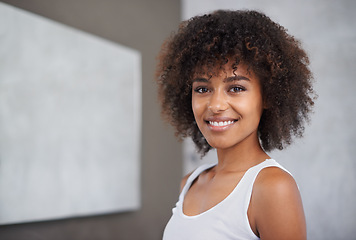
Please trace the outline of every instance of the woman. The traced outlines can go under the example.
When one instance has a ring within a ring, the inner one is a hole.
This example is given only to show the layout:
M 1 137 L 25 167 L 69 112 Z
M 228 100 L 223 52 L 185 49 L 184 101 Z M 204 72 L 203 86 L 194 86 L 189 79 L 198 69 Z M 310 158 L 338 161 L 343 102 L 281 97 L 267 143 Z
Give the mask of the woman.
M 180 196 L 163 236 L 163 240 L 180 239 L 306 239 L 306 226 L 302 203 L 297 185 L 291 174 L 275 161 L 268 156 L 267 152 L 276 149 L 282 149 L 291 143 L 294 136 L 302 137 L 304 125 L 313 106 L 314 95 L 312 87 L 312 75 L 308 68 L 308 58 L 298 41 L 286 33 L 286 30 L 263 14 L 255 11 L 217 11 L 211 14 L 195 17 L 181 24 L 177 33 L 170 37 L 162 46 L 157 71 L 159 94 L 162 104 L 162 113 L 175 128 L 178 137 L 191 137 L 202 156 L 212 148 L 217 150 L 218 163 L 213 165 L 203 165 L 182 179 Z

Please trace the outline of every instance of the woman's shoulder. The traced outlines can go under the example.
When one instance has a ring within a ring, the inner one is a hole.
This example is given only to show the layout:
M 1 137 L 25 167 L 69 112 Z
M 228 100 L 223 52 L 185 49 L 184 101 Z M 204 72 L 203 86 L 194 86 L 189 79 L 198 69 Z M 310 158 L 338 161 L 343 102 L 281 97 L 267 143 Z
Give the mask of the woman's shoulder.
M 275 166 L 269 166 L 267 167 L 266 167 L 261 170 L 256 178 L 255 184 L 254 188 L 260 188 L 265 191 L 267 190 L 271 190 L 277 187 L 276 191 L 277 190 L 282 187 L 297 187 L 295 180 L 291 174 L 288 171 L 281 167 Z
M 215 163 L 211 164 L 204 164 L 200 166 L 194 170 L 183 177 L 180 184 L 180 191 L 181 193 L 183 189 L 187 182 L 189 178 L 193 175 L 194 178 L 199 176 L 202 172 L 210 168 L 211 168 L 217 164 Z
M 293 233 L 300 237 L 295 238 L 298 239 L 304 239 L 305 231 L 305 221 L 302 203 L 298 187 L 292 175 L 280 167 L 273 166 L 262 169 L 258 175 L 254 184 L 250 207 L 252 207 L 253 218 L 256 224 L 258 231 L 268 239 L 267 235 L 272 233 L 276 236 L 283 236 L 283 237 L 274 239 L 283 239 Z M 286 226 L 283 228 L 279 228 L 275 226 Z
M 273 166 L 271 167 L 267 167 L 261 170 L 256 178 L 253 189 L 253 194 L 255 198 L 263 200 L 261 203 L 269 203 L 265 200 L 269 200 L 274 203 L 277 200 L 281 200 L 285 199 L 286 200 L 291 197 L 299 196 L 299 190 L 295 180 L 291 174 L 285 170 L 279 167 Z
M 184 176 L 181 181 L 180 186 L 180 191 L 181 193 L 188 179 L 192 174 L 194 172 L 190 172 L 190 173 Z

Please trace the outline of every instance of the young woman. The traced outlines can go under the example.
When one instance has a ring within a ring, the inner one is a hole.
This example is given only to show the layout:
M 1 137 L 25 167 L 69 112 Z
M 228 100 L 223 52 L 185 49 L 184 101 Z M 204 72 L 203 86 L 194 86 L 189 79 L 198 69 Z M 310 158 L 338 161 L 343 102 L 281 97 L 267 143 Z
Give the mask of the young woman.
M 157 78 L 163 114 L 176 129 L 177 137 L 191 137 L 202 156 L 212 148 L 217 150 L 218 164 L 201 166 L 182 180 L 180 195 L 172 216 L 165 229 L 163 240 L 232 239 L 306 239 L 306 226 L 300 193 L 292 175 L 266 153 L 274 149 L 282 149 L 291 143 L 294 136 L 302 137 L 303 127 L 313 106 L 312 76 L 308 68 L 308 58 L 297 40 L 287 34 L 286 30 L 263 14 L 255 11 L 217 11 L 211 14 L 195 17 L 181 24 L 177 33 L 171 36 L 162 46 L 157 69 Z

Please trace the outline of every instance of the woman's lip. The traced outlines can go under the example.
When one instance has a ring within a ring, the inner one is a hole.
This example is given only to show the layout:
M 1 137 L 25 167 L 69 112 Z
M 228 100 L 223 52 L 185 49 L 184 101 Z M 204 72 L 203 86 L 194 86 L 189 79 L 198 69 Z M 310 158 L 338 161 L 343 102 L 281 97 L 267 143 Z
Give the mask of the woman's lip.
M 217 122 L 232 121 L 236 121 L 239 119 L 231 117 L 217 116 L 211 116 L 204 119 L 204 120 L 208 122 Z
M 214 120 L 206 121 L 207 124 L 210 129 L 216 131 L 223 131 L 232 126 L 238 120 L 229 119 L 231 120 Z
M 232 124 L 237 120 L 230 120 L 220 121 L 222 120 L 218 121 L 216 120 L 214 121 L 207 121 L 208 124 L 213 126 L 216 127 L 220 127 L 227 126 Z

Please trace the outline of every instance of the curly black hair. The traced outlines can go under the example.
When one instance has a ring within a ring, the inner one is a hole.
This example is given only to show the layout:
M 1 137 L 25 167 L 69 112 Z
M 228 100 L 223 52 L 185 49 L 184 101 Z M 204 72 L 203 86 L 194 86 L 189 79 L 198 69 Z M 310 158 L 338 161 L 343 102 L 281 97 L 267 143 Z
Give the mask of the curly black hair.
M 235 61 L 232 66 L 235 70 L 240 62 L 247 65 L 249 70 L 253 71 L 259 79 L 262 87 L 264 103 L 267 108 L 263 111 L 258 130 L 258 134 L 261 145 L 266 152 L 275 149 L 282 149 L 292 143 L 293 136 L 302 137 L 304 130 L 304 124 L 309 121 L 309 114 L 312 110 L 316 96 L 312 87 L 313 77 L 308 67 L 309 61 L 306 52 L 302 49 L 299 41 L 287 33 L 287 30 L 262 13 L 250 10 L 228 11 L 219 10 L 209 14 L 194 17 L 181 23 L 177 32 L 173 34 L 163 43 L 158 59 L 158 63 L 156 71 L 156 77 L 163 116 L 175 127 L 177 135 L 180 139 L 191 136 L 199 152 L 203 155 L 211 149 L 195 122 L 191 104 L 192 96 L 192 79 L 194 74 L 200 73 L 207 68 L 210 75 L 214 74 L 231 59 Z

